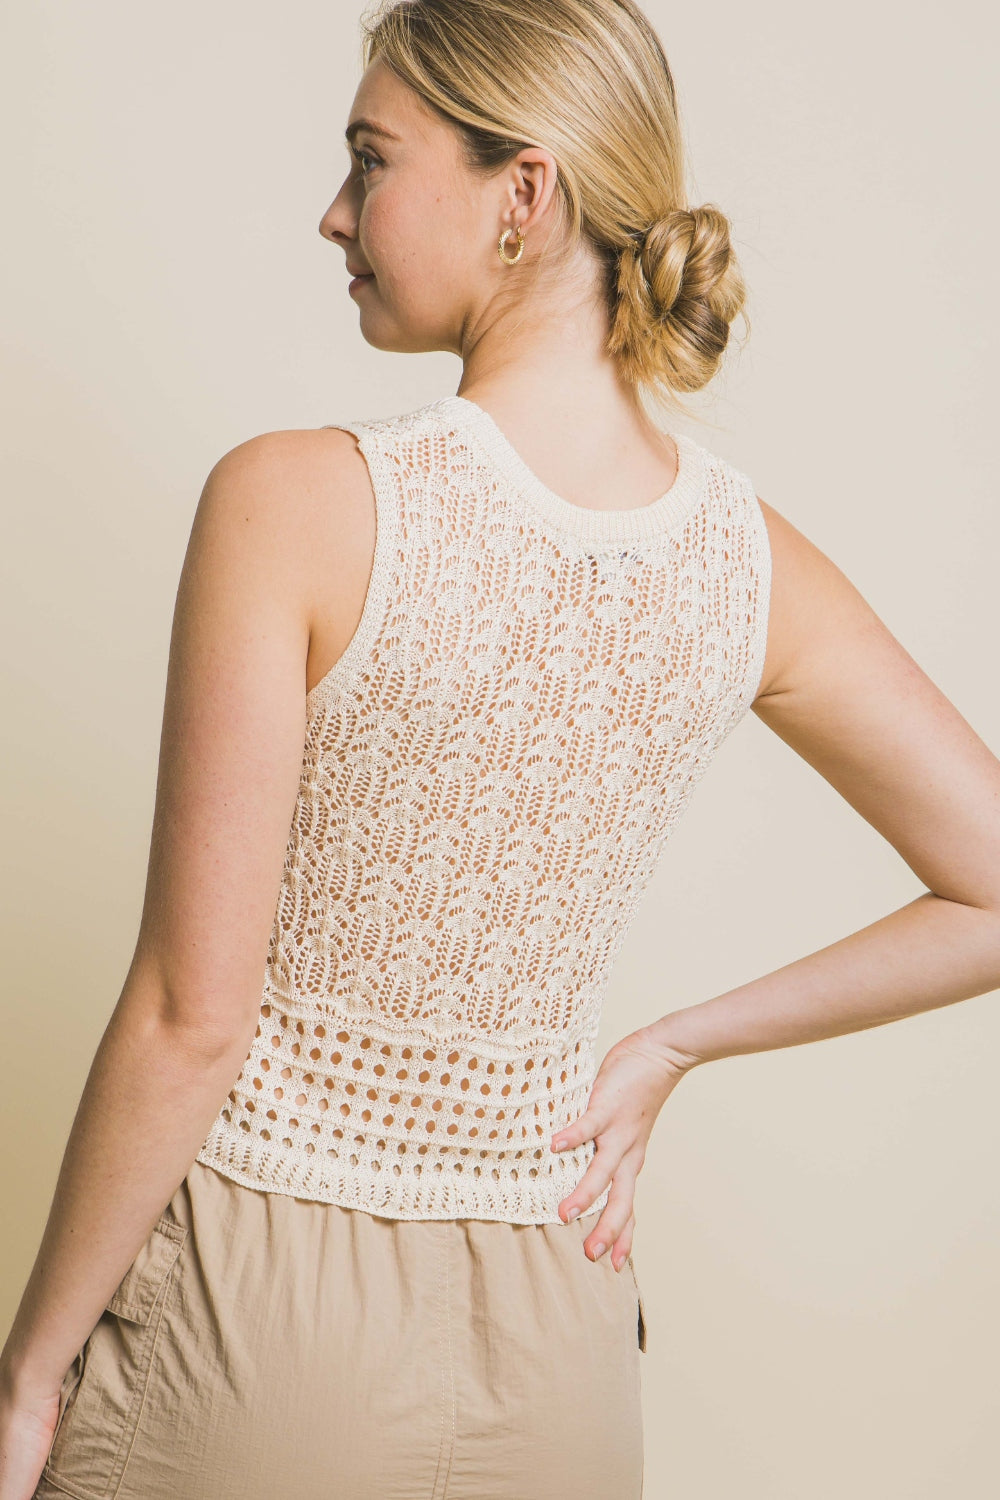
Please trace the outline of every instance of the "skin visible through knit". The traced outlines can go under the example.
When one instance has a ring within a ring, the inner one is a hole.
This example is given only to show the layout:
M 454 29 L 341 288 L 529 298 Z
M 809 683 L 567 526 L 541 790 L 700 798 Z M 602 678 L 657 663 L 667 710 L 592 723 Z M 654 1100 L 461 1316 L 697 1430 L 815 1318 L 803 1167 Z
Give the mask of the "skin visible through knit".
M 372 476 L 377 526 L 374 563 L 360 623 L 342 656 L 309 694 L 302 768 L 265 969 L 259 1024 L 242 1069 L 197 1158 L 242 1184 L 403 1219 L 473 1218 L 551 1224 L 592 1161 L 593 1142 L 554 1155 L 550 1137 L 583 1112 L 596 1069 L 595 1045 L 610 971 L 671 831 L 723 740 L 751 708 L 763 673 L 771 564 L 766 525 L 750 479 L 688 437 L 674 434 L 680 464 L 672 488 L 652 504 L 629 510 L 591 510 L 563 500 L 534 477 L 485 410 L 455 395 L 397 417 L 333 424 L 355 434 Z M 587 1211 L 601 1212 L 607 1188 Z

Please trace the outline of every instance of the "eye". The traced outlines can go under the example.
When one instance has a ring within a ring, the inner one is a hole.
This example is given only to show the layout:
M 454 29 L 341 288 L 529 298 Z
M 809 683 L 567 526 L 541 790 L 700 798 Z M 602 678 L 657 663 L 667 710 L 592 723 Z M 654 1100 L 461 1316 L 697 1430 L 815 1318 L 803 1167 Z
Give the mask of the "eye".
M 378 164 L 378 158 L 364 148 L 359 148 L 349 147 L 352 156 L 362 164 L 363 175 L 367 176 L 367 171 L 365 171 L 362 158 L 366 157 L 375 164 Z

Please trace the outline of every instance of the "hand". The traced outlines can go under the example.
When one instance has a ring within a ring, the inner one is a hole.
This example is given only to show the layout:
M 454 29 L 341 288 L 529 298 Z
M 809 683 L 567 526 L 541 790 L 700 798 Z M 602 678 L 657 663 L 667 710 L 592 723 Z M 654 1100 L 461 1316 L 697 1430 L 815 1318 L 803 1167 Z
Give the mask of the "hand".
M 61 1388 L 29 1391 L 16 1388 L 5 1372 L 0 1377 L 0 1500 L 31 1500 L 48 1457 L 59 1416 Z
M 607 1204 L 584 1243 L 584 1250 L 595 1262 L 610 1246 L 613 1268 L 619 1272 L 631 1251 L 634 1223 L 633 1199 L 636 1180 L 644 1162 L 646 1146 L 660 1109 L 685 1073 L 701 1059 L 668 1047 L 654 1036 L 650 1028 L 642 1028 L 612 1046 L 595 1077 L 585 1113 L 553 1135 L 552 1150 L 576 1146 L 593 1139 L 596 1144 L 596 1155 L 574 1192 L 558 1206 L 566 1223 L 594 1202 L 611 1182 Z

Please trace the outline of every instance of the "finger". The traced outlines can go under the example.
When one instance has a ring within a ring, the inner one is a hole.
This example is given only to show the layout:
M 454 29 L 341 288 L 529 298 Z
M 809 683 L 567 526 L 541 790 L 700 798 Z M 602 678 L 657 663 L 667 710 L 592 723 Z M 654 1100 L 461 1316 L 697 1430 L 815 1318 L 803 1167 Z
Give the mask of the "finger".
M 608 1123 L 599 1117 L 596 1111 L 588 1108 L 582 1115 L 568 1125 L 563 1127 L 552 1136 L 551 1149 L 557 1151 L 574 1147 L 594 1139 Z
M 624 1230 L 618 1237 L 611 1250 L 611 1259 L 616 1271 L 620 1271 L 631 1253 L 635 1223 L 634 1210 Z
M 607 1202 L 594 1228 L 584 1242 L 584 1251 L 596 1261 L 625 1234 L 633 1214 L 634 1194 L 638 1172 L 626 1157 L 613 1177 Z
M 611 1181 L 613 1173 L 621 1159 L 621 1153 L 606 1144 L 599 1144 L 589 1167 L 571 1194 L 558 1205 L 563 1221 L 568 1223 L 588 1208 L 601 1194 Z

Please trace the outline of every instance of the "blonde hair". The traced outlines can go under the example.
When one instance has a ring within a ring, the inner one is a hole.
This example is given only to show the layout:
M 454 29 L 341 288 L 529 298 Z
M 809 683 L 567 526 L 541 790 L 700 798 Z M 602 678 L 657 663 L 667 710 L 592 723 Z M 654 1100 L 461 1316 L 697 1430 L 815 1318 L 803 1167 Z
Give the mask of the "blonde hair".
M 468 169 L 492 176 L 527 145 L 544 146 L 557 161 L 557 189 L 571 235 L 584 235 L 604 266 L 609 329 L 606 351 L 618 361 L 626 381 L 668 409 L 683 411 L 674 393 L 699 391 L 717 373 L 728 343 L 731 323 L 745 308 L 747 290 L 733 250 L 728 219 L 714 203 L 690 208 L 685 201 L 683 149 L 673 76 L 655 30 L 634 0 L 384 0 L 361 19 L 364 67 L 378 57 L 434 111 L 458 129 Z

